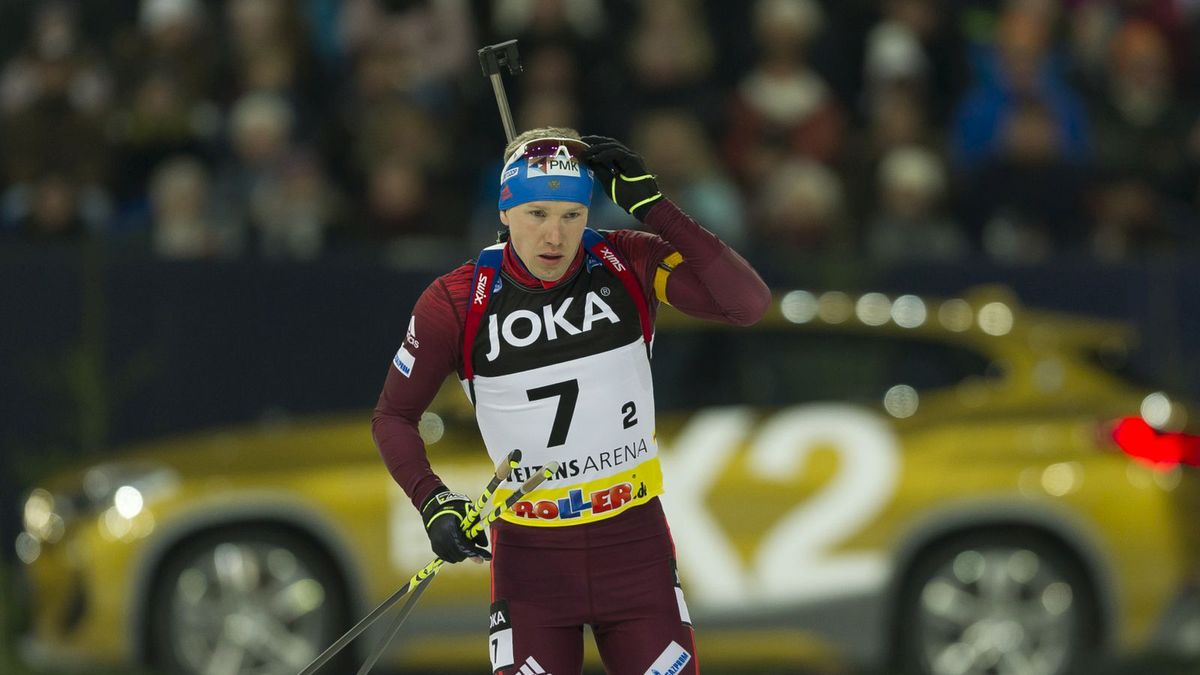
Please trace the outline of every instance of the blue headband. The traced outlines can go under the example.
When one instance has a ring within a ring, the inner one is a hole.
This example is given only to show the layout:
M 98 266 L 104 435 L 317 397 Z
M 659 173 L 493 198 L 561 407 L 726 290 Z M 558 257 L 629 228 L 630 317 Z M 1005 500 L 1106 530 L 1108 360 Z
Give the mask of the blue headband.
M 567 151 L 566 146 L 560 145 L 556 155 L 549 157 L 526 157 L 520 154 L 506 164 L 501 174 L 500 183 L 499 210 L 505 210 L 521 204 L 533 201 L 569 201 L 590 205 L 594 180 L 593 171 Z

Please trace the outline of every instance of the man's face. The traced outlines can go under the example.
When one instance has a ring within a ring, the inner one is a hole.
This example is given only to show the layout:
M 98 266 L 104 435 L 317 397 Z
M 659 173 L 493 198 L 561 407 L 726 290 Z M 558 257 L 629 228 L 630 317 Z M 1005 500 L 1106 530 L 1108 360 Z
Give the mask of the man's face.
M 500 220 L 510 229 L 510 241 L 516 252 L 534 276 L 544 281 L 555 281 L 561 278 L 576 255 L 587 221 L 588 207 L 579 202 L 549 201 L 534 201 L 521 204 L 500 213 Z

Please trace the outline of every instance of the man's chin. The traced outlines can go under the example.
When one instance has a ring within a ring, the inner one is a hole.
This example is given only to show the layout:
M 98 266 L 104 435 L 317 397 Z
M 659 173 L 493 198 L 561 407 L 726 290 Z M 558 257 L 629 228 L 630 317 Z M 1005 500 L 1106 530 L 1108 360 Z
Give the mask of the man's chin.
M 559 280 L 564 275 L 568 265 L 562 264 L 551 267 L 545 265 L 539 264 L 533 271 L 540 280 L 550 282 Z

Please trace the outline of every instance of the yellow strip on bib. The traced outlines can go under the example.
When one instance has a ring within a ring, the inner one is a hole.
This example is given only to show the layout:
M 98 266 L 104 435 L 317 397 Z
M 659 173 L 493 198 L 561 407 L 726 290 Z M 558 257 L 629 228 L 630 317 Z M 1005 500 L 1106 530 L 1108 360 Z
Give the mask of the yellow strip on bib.
M 568 487 L 539 489 L 532 492 L 500 517 L 516 524 L 547 527 L 559 527 L 599 521 L 615 516 L 633 506 L 639 505 L 662 493 L 662 473 L 659 458 L 655 457 L 631 469 L 615 475 Z M 496 490 L 494 503 L 500 503 L 513 493 L 513 489 L 501 488 Z

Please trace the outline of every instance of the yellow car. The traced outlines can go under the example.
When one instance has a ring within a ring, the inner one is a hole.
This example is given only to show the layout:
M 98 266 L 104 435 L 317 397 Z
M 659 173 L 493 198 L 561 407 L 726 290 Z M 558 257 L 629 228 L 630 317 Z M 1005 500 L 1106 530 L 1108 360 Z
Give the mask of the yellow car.
M 936 675 L 1060 675 L 1103 655 L 1151 648 L 1200 649 L 1196 586 L 1200 569 L 1200 474 L 1160 447 L 1194 447 L 1182 403 L 1126 379 L 1120 360 L 1134 337 L 1123 325 L 1025 309 L 1000 290 L 982 289 L 951 300 L 793 291 L 780 297 L 762 323 L 750 331 L 694 321 L 664 308 L 653 350 L 666 490 L 664 500 L 676 542 L 682 580 L 706 667 L 846 663 Z M 32 620 L 23 653 L 38 664 L 152 664 L 168 672 L 215 675 L 294 673 L 432 558 L 418 515 L 392 482 L 372 444 L 368 414 L 192 435 L 134 447 L 118 461 L 52 477 L 28 495 L 18 550 L 30 588 Z M 443 570 L 400 634 L 384 662 L 417 672 L 454 667 L 487 671 L 487 568 L 466 563 Z M 482 489 L 491 470 L 458 383 L 449 382 L 420 424 L 436 471 L 458 491 Z M 384 622 L 357 642 L 350 662 L 328 672 L 347 672 L 381 637 Z

